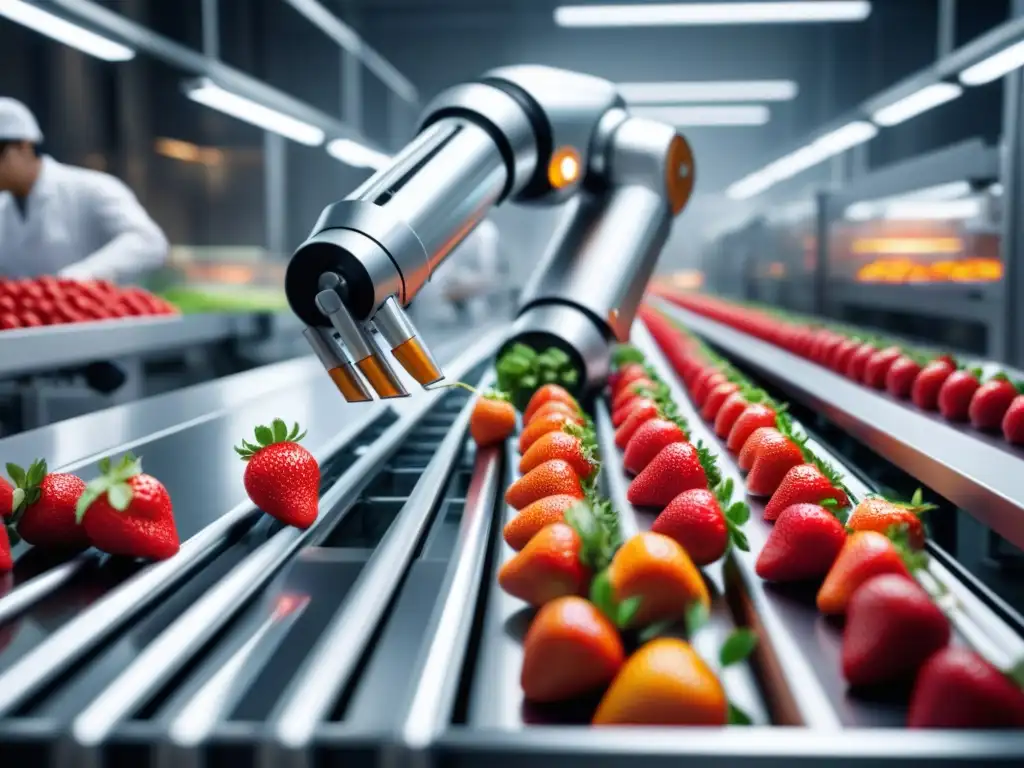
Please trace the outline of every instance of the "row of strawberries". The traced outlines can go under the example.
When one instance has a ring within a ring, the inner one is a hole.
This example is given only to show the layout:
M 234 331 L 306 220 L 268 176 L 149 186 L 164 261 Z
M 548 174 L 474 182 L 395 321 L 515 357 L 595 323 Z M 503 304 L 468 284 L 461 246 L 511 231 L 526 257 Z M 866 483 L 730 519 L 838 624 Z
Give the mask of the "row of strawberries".
M 76 553 L 91 546 L 109 554 L 151 560 L 165 560 L 179 552 L 180 543 L 170 494 L 160 481 L 142 471 L 142 460 L 128 453 L 115 463 L 108 458 L 99 461 L 99 476 L 88 483 L 72 473 L 49 472 L 46 460 L 36 460 L 26 469 L 12 462 L 5 465 L 11 482 L 0 476 L 0 573 L 13 570 L 12 544 L 20 540 L 45 550 Z M 243 480 L 248 495 L 256 506 L 288 525 L 306 529 L 317 518 L 320 480 L 319 466 L 314 456 L 298 443 L 302 438 L 297 423 L 291 430 L 278 418 L 269 426 L 256 427 L 254 443 L 244 439 L 236 451 L 247 463 Z
M 701 574 L 685 549 L 672 539 L 657 533 L 643 533 L 622 542 L 617 513 L 596 488 L 600 465 L 592 424 L 572 396 L 558 385 L 544 385 L 532 396 L 523 414 L 523 428 L 519 440 L 521 477 L 506 490 L 505 501 L 518 512 L 504 527 L 504 540 L 516 553 L 499 568 L 498 581 L 503 590 L 538 609 L 524 640 L 521 686 L 528 702 L 547 704 L 600 698 L 593 715 L 593 724 L 723 725 L 745 719 L 729 702 L 717 674 L 689 643 L 677 637 L 658 636 L 675 624 L 685 623 L 688 635 L 697 630 L 706 617 L 711 599 Z M 492 445 L 512 433 L 504 398 L 492 394 L 478 399 L 471 422 L 471 434 L 480 445 Z M 741 633 L 729 637 L 721 648 L 719 663 L 726 665 L 742 661 L 753 649 L 753 635 Z
M 687 386 L 694 404 L 738 457 L 738 467 L 747 472 L 747 493 L 768 499 L 763 516 L 774 525 L 758 557 L 755 570 L 764 579 L 777 582 L 799 582 L 820 584 L 816 603 L 821 613 L 845 619 L 842 649 L 842 673 L 853 688 L 914 682 L 907 724 L 912 727 L 980 728 L 1024 728 L 1024 682 L 1020 668 L 1004 672 L 968 648 L 952 645 L 951 621 L 913 575 L 928 563 L 923 551 L 925 531 L 919 515 L 932 507 L 922 504 L 920 492 L 907 504 L 876 497 L 855 500 L 836 471 L 815 457 L 780 409 L 751 388 L 744 378 L 659 312 L 646 307 L 641 311 L 649 330 Z M 770 411 L 776 423 L 760 425 L 742 440 L 733 438 L 749 412 L 766 421 Z M 729 429 L 726 408 L 739 412 Z
M 983 380 L 981 368 L 966 368 L 949 355 L 929 355 L 872 337 L 782 318 L 775 314 L 734 305 L 717 298 L 679 294 L 665 294 L 666 298 L 686 308 L 743 331 L 811 360 L 870 388 L 888 392 L 895 397 L 912 403 L 921 410 L 940 413 L 948 421 L 959 423 L 969 422 L 975 429 L 987 432 L 1002 432 L 1004 439 L 1012 444 L 1024 445 L 1024 396 L 1021 384 L 1013 382 L 1002 372 Z

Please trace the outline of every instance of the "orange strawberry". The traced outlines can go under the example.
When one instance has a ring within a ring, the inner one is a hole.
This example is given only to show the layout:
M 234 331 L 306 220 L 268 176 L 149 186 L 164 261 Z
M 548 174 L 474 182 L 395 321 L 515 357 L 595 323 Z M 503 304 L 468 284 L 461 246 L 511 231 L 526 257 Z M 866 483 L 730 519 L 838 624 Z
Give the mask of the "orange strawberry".
M 478 446 L 486 447 L 503 442 L 514 432 L 516 425 L 516 411 L 505 393 L 490 392 L 478 397 L 470 417 L 469 430 L 472 437 Z
M 911 579 L 911 574 L 900 550 L 895 543 L 884 535 L 874 531 L 862 531 L 849 536 L 827 575 L 817 595 L 817 606 L 820 611 L 827 614 L 844 614 L 851 596 L 858 587 L 872 577 L 884 574 L 899 574 Z
M 737 463 L 739 468 L 745 472 L 751 469 L 758 455 L 764 446 L 771 443 L 788 443 L 788 439 L 777 429 L 773 427 L 762 427 L 755 430 L 746 441 L 739 452 Z
M 582 424 L 583 420 L 577 416 L 571 416 L 564 413 L 551 413 L 538 418 L 534 418 L 529 425 L 524 428 L 520 436 L 519 445 L 519 453 L 524 455 L 537 439 L 550 432 L 563 430 L 567 424 Z
M 688 643 L 679 639 L 666 637 L 653 640 L 639 648 L 624 664 L 602 699 L 593 718 L 594 725 L 633 725 L 722 726 L 728 723 L 729 706 L 723 686 L 712 670 Z
M 523 414 L 524 423 L 528 423 L 538 409 L 549 402 L 562 402 L 578 409 L 578 403 L 566 389 L 556 384 L 546 384 L 537 389 L 531 397 Z
M 579 534 L 566 523 L 555 523 L 544 528 L 531 538 L 525 547 L 501 567 L 498 574 L 498 581 L 501 588 L 509 594 L 535 606 L 540 606 L 560 597 L 584 594 L 590 581 L 590 571 L 583 561 L 583 542 Z
M 519 465 L 519 474 L 526 474 L 541 464 L 552 459 L 560 459 L 570 464 L 582 480 L 591 475 L 598 465 L 593 448 L 583 436 L 583 430 L 576 430 L 573 425 L 566 425 L 562 430 L 549 432 L 538 438 L 522 456 Z
M 564 494 L 582 498 L 584 494 L 579 477 L 570 464 L 560 459 L 552 459 L 539 465 L 513 483 L 506 491 L 505 502 L 519 511 L 534 502 L 551 495 Z
M 527 700 L 541 703 L 563 701 L 602 689 L 614 678 L 624 662 L 625 652 L 618 631 L 608 618 L 590 602 L 578 596 L 565 596 L 546 603 L 536 615 L 525 637 L 521 677 L 521 686 Z
M 540 499 L 528 505 L 505 525 L 503 532 L 504 539 L 509 546 L 518 551 L 523 549 L 532 538 L 542 529 L 551 524 L 565 522 L 565 511 L 581 501 L 577 496 L 565 494 L 557 494 Z
M 699 602 L 706 610 L 710 605 L 710 596 L 702 576 L 685 550 L 673 539 L 658 533 L 646 532 L 634 536 L 623 544 L 613 556 L 607 571 L 607 577 L 615 600 L 620 603 L 639 597 L 639 608 L 628 624 L 632 626 L 646 626 L 657 621 L 679 618 L 683 616 L 694 601 Z
M 575 406 L 559 401 L 550 401 L 536 409 L 528 421 L 524 421 L 524 425 L 528 426 L 533 421 L 541 419 L 550 414 L 562 413 L 574 420 L 581 420 L 579 409 Z
M 925 541 L 925 532 L 920 515 L 936 507 L 923 503 L 922 492 L 918 490 L 908 505 L 878 497 L 865 498 L 855 507 L 847 522 L 847 528 L 853 531 L 875 531 L 886 535 L 892 528 L 905 528 L 910 546 L 917 550 L 923 549 Z

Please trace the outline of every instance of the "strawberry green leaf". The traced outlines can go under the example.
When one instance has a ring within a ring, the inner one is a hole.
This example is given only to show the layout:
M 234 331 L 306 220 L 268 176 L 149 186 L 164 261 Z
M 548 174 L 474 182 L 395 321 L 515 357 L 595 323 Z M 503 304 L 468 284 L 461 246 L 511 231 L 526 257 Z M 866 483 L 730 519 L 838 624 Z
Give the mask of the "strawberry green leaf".
M 755 648 L 758 640 L 757 634 L 753 630 L 742 628 L 734 631 L 727 637 L 720 650 L 719 657 L 720 663 L 724 667 L 738 663 L 748 658 Z
M 16 526 L 10 524 L 7 528 L 8 543 L 9 547 L 14 547 L 23 540 L 17 530 Z
M 717 464 L 717 460 L 715 456 L 700 439 L 695 446 L 698 454 L 698 459 L 704 471 L 709 487 L 713 488 L 719 485 L 722 480 L 722 476 Z
M 21 508 L 25 501 L 26 497 L 25 491 L 19 487 L 13 488 L 12 499 L 12 513 L 16 513 Z
M 667 619 L 652 624 L 645 627 L 638 633 L 638 640 L 641 645 L 673 630 L 677 623 L 677 620 Z
M 645 356 L 639 349 L 629 344 L 624 344 L 616 347 L 612 354 L 612 365 L 617 369 L 622 367 L 629 363 L 645 363 Z
M 24 469 L 17 465 L 12 463 L 7 463 L 6 466 L 7 473 L 16 486 L 21 487 L 25 486 L 26 476 Z
M 923 502 L 923 491 L 921 488 L 917 488 L 911 498 L 910 503 L 913 506 L 920 506 Z
M 596 571 L 604 568 L 610 558 L 607 536 L 602 526 L 588 503 L 580 501 L 564 512 L 566 521 L 578 534 L 582 544 L 581 559 L 585 565 Z
M 749 520 L 750 512 L 748 505 L 741 500 L 730 505 L 727 509 L 725 515 L 728 521 L 734 525 L 738 526 L 742 526 Z
M 274 440 L 272 429 L 265 426 L 257 426 L 255 429 L 255 435 L 258 442 L 261 446 L 266 446 L 272 444 Z
M 298 422 L 289 430 L 285 422 L 279 418 L 275 418 L 269 427 L 264 425 L 257 426 L 254 430 L 256 441 L 255 445 L 244 439 L 240 442 L 242 446 L 233 448 L 245 462 L 249 460 L 262 449 L 274 444 L 286 442 L 299 442 L 306 436 L 305 430 L 301 432 Z
M 592 580 L 590 591 L 590 601 L 614 623 L 616 618 L 616 610 L 613 589 L 606 571 L 602 571 Z
M 744 532 L 734 525 L 728 525 L 728 542 L 737 549 L 743 552 L 749 552 L 750 548 L 749 541 Z
M 692 639 L 697 633 L 707 622 L 709 618 L 708 610 L 701 601 L 695 600 L 688 607 L 685 616 L 685 624 L 687 637 Z
M 916 550 L 911 544 L 908 526 L 904 525 L 893 525 L 887 530 L 886 535 L 892 542 L 908 570 L 912 573 L 927 568 L 929 560 L 927 554 L 923 551 Z
M 615 621 L 616 626 L 620 628 L 625 628 L 629 626 L 635 618 L 641 606 L 641 597 L 632 597 L 621 602 L 617 607 Z
M 26 477 L 26 486 L 31 487 L 38 486 L 43 480 L 47 473 L 47 465 L 45 460 L 40 459 L 35 461 L 31 464 Z
M 734 703 L 730 701 L 728 703 L 728 724 L 736 726 L 749 726 L 753 724 L 751 717 Z
M 733 478 L 726 478 L 714 488 L 714 493 L 720 505 L 724 508 L 730 506 L 734 491 L 735 486 Z
M 118 483 L 107 489 L 107 496 L 109 504 L 115 509 L 122 512 L 128 508 L 132 499 L 132 488 L 126 483 Z
M 1008 670 L 1006 672 L 1006 676 L 1019 688 L 1024 689 L 1024 659 L 1021 659 Z
M 80 524 L 90 506 L 105 494 L 109 505 L 119 511 L 124 511 L 129 507 L 132 497 L 132 489 L 129 482 L 132 478 L 142 473 L 141 460 L 129 452 L 115 466 L 108 457 L 100 461 L 101 474 L 87 484 L 76 505 L 76 521 Z
M 568 387 L 573 387 L 579 382 L 579 371 L 573 367 L 561 374 L 560 381 L 562 384 Z
M 818 502 L 819 506 L 832 510 L 839 507 L 839 503 L 837 499 L 833 498 L 827 498 Z

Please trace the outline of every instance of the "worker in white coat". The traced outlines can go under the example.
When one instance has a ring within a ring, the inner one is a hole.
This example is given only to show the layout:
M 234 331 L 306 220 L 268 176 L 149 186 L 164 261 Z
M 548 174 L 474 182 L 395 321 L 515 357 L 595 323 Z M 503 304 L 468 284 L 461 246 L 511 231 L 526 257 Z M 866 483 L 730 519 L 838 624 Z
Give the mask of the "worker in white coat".
M 150 218 L 130 189 L 121 181 L 105 173 L 62 164 L 38 151 L 44 137 L 33 114 L 24 105 L 13 99 L 0 97 L 0 278 L 27 278 L 51 274 L 74 279 L 105 279 L 115 281 L 130 279 L 162 265 L 167 259 L 168 243 L 159 226 Z

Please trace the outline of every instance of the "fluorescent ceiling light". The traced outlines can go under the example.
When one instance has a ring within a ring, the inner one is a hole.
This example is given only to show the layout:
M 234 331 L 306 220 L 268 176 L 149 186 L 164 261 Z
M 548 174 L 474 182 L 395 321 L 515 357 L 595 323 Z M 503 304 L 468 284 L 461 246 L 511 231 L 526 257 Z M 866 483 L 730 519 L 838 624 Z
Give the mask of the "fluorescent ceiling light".
M 135 50 L 88 30 L 21 0 L 0 0 L 0 15 L 64 44 L 97 58 L 108 61 L 129 61 L 135 56 Z
M 798 93 L 797 83 L 787 80 L 755 80 L 751 81 L 716 81 L 624 83 L 618 85 L 619 94 L 630 104 L 675 104 L 691 102 L 741 102 L 786 101 L 794 99 Z
M 876 218 L 885 217 L 885 212 L 893 205 L 897 206 L 896 210 L 902 210 L 898 207 L 906 203 L 917 205 L 936 202 L 958 201 L 974 191 L 969 181 L 960 180 L 923 188 L 892 196 L 855 202 L 845 209 L 844 214 L 845 219 L 861 221 Z
M 959 97 L 964 92 L 960 86 L 952 83 L 940 82 L 925 87 L 907 96 L 892 104 L 877 110 L 872 117 L 875 123 L 881 126 L 894 126 L 920 114 Z
M 802 2 L 678 3 L 629 5 L 576 5 L 556 7 L 554 14 L 556 25 L 567 27 L 647 26 L 678 25 L 724 25 L 778 23 L 845 22 L 863 21 L 871 14 L 871 3 L 866 0 L 806 0 Z
M 957 220 L 972 219 L 981 215 L 982 209 L 982 201 L 976 197 L 960 200 L 934 201 L 913 201 L 893 202 L 886 206 L 883 213 L 884 218 L 892 220 Z
M 280 135 L 307 146 L 320 146 L 325 138 L 324 130 L 222 88 L 205 77 L 185 86 L 185 94 L 192 100 L 248 123 Z
M 376 170 L 385 166 L 392 159 L 388 155 L 381 153 L 352 140 L 343 138 L 333 140 L 327 144 L 327 152 L 337 159 L 353 167 L 368 168 Z
M 953 200 L 972 193 L 972 187 L 969 181 L 960 180 L 932 186 L 913 191 L 900 196 L 899 199 L 920 201 L 925 200 L 933 201 L 938 200 Z
M 1024 40 L 1008 47 L 984 60 L 967 68 L 960 73 L 959 78 L 961 83 L 968 86 L 978 86 L 995 80 L 1024 65 Z
M 870 140 L 878 134 L 878 128 L 871 123 L 862 121 L 854 121 L 819 138 L 810 144 L 773 162 L 764 168 L 737 181 L 726 190 L 727 196 L 735 200 L 741 200 L 756 196 L 777 183 L 789 178 L 855 146 Z
M 762 105 L 736 105 L 734 106 L 718 106 L 638 107 L 631 110 L 633 115 L 660 121 L 677 127 L 692 126 L 758 126 L 766 124 L 770 118 L 769 108 Z

